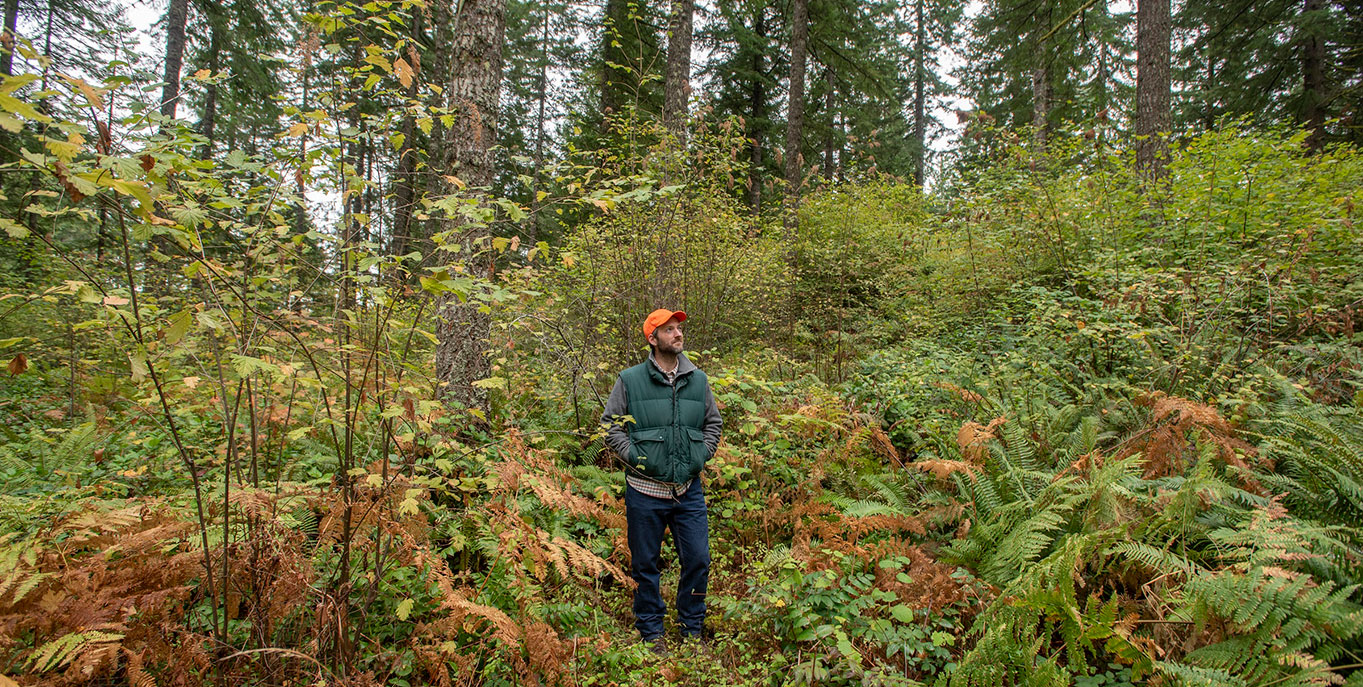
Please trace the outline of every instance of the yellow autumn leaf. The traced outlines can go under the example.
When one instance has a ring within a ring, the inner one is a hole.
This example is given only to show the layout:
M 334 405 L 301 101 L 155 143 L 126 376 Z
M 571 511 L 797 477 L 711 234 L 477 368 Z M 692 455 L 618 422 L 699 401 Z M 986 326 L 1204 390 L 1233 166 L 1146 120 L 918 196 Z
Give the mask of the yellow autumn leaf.
M 410 88 L 413 82 L 414 71 L 410 64 L 403 58 L 398 58 L 393 64 L 396 75 L 404 88 Z
M 300 136 L 306 134 L 309 126 L 303 122 L 296 122 L 289 127 L 288 131 L 288 135 L 292 137 Z
M 98 110 L 103 110 L 103 102 L 100 92 L 82 79 L 69 76 L 65 74 L 59 74 L 62 78 L 75 87 L 84 95 L 89 105 Z

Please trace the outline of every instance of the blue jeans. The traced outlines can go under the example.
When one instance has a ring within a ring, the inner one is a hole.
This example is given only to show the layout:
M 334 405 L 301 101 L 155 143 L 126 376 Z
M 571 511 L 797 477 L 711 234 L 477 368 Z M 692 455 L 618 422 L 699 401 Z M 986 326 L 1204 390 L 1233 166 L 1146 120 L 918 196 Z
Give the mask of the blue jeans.
M 701 635 L 704 622 L 710 560 L 707 513 L 701 480 L 697 479 L 679 499 L 661 499 L 645 495 L 627 485 L 625 496 L 628 542 L 632 558 L 631 573 L 638 586 L 634 594 L 633 609 L 636 619 L 635 626 L 644 640 L 650 641 L 662 635 L 666 609 L 660 593 L 660 567 L 661 545 L 665 530 L 670 529 L 681 569 L 676 601 L 678 620 L 684 635 Z

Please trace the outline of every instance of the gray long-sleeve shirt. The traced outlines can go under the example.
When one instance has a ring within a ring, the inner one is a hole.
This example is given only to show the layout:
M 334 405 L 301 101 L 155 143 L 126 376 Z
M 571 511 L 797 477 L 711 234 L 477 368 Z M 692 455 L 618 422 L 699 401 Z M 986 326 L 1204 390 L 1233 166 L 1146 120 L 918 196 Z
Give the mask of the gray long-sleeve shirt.
M 603 412 L 602 423 L 609 426 L 605 439 L 607 445 L 623 459 L 630 455 L 631 441 L 628 430 L 619 418 L 630 413 L 626 386 L 617 378 Z M 710 455 L 714 454 L 720 439 L 723 422 L 711 389 L 707 385 L 705 391 L 705 415 L 701 429 Z M 679 354 L 677 367 L 671 375 L 664 373 L 650 354 L 649 361 L 671 382 L 678 376 L 699 369 L 683 354 Z M 690 483 L 677 488 L 674 484 L 662 489 L 679 496 Z M 632 482 L 646 480 L 658 485 L 663 483 L 630 473 L 626 478 Z M 643 493 L 651 493 L 646 484 L 635 484 Z

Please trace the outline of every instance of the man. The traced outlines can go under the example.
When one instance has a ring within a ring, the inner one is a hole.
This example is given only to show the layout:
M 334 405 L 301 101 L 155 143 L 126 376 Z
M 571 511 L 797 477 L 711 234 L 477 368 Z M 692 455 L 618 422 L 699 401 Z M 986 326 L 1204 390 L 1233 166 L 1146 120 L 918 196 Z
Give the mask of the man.
M 665 530 L 670 529 L 681 567 L 676 602 L 678 620 L 684 637 L 699 639 L 703 629 L 710 560 L 706 506 L 699 474 L 719 443 L 722 421 L 706 376 L 682 353 L 684 312 L 661 309 L 651 312 L 643 323 L 643 333 L 652 351 L 647 361 L 621 372 L 607 402 L 602 421 L 607 427 L 606 442 L 626 464 L 625 506 L 632 575 L 637 584 L 633 604 L 637 630 L 656 654 L 668 653 L 662 630 L 666 609 L 659 588 L 661 544 Z

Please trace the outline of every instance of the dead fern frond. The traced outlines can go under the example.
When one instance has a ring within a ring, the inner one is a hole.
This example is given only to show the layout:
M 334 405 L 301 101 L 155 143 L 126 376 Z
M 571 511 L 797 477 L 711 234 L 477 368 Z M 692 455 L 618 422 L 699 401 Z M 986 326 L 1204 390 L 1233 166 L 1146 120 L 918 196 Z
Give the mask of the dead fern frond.
M 157 687 L 155 680 L 145 669 L 144 662 L 141 653 L 129 651 L 124 649 L 127 660 L 127 666 L 126 671 L 129 687 Z
M 979 394 L 950 383 L 942 381 L 937 381 L 932 384 L 957 396 L 968 403 L 979 404 L 984 402 L 984 397 Z
M 1126 442 L 1114 458 L 1120 460 L 1141 453 L 1147 479 L 1181 474 L 1195 456 L 1192 446 L 1195 440 L 1215 448 L 1215 454 L 1225 465 L 1239 469 L 1232 471 L 1245 489 L 1258 494 L 1265 492 L 1251 474 L 1251 466 L 1245 458 L 1257 458 L 1257 452 L 1252 446 L 1238 437 L 1234 428 L 1215 408 L 1186 399 L 1156 391 L 1141 395 L 1135 403 L 1151 408 L 1148 426 Z
M 988 441 L 998 439 L 996 430 L 1006 422 L 1006 416 L 999 416 L 992 420 L 986 425 L 981 425 L 973 421 L 968 421 L 962 425 L 957 437 L 957 443 L 963 457 L 967 461 L 975 465 L 983 465 L 985 459 L 988 455 Z
M 937 460 L 929 459 L 916 461 L 910 464 L 931 474 L 938 480 L 949 481 L 953 474 L 961 474 L 973 476 L 983 471 L 979 465 L 967 461 L 949 460 Z

